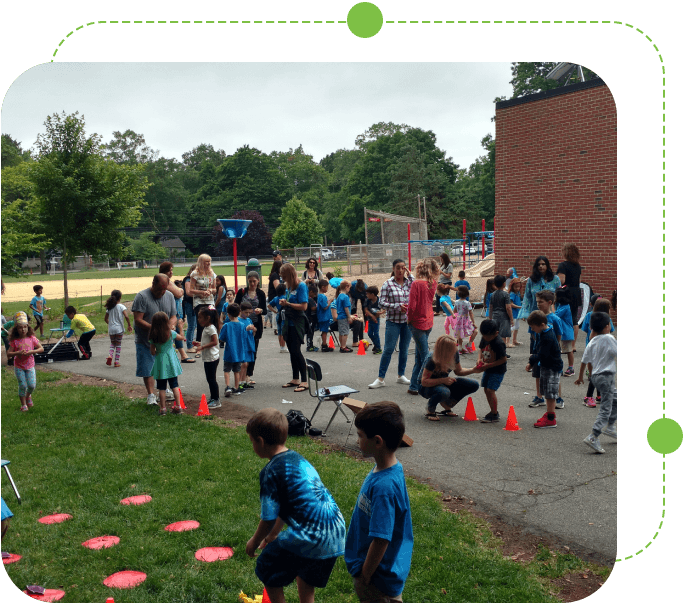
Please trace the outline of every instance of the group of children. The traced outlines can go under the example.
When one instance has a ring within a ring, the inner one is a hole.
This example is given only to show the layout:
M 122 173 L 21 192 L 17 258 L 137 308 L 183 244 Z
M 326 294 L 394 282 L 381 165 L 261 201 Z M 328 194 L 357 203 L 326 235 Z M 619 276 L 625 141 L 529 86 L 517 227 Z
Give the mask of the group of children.
M 246 553 L 252 558 L 260 548 L 255 571 L 272 602 L 285 602 L 283 588 L 296 580 L 300 602 L 314 602 L 315 589 L 326 587 L 338 557 L 343 555 L 348 571 L 353 578 L 355 591 L 361 602 L 402 602 L 401 595 L 410 570 L 413 547 L 413 536 L 410 504 L 402 465 L 395 456 L 405 430 L 402 411 L 396 403 L 385 401 L 365 406 L 355 417 L 359 448 L 365 456 L 373 457 L 376 465 L 365 478 L 352 513 L 349 529 L 345 531 L 345 520 L 331 493 L 324 485 L 314 467 L 298 453 L 287 448 L 288 420 L 282 413 L 272 408 L 260 410 L 250 419 L 246 427 L 254 452 L 260 457 L 269 460 L 259 475 L 261 505 L 260 522 L 246 545 Z

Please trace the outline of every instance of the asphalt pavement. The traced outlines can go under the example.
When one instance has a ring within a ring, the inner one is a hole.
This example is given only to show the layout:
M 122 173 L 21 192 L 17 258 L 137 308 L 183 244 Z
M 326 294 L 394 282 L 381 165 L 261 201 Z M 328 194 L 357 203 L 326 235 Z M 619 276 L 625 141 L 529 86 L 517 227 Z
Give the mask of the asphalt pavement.
M 397 402 L 405 414 L 406 432 L 414 441 L 413 447 L 399 449 L 398 457 L 409 474 L 449 493 L 472 499 L 479 509 L 571 549 L 577 554 L 600 563 L 612 563 L 617 551 L 617 442 L 605 436 L 600 440 L 607 453 L 598 455 L 582 442 L 591 430 L 597 411 L 581 404 L 587 386 L 574 386 L 574 378 L 561 378 L 565 408 L 557 411 L 558 428 L 539 430 L 532 426 L 546 409 L 527 407 L 535 393 L 534 379 L 524 369 L 529 353 L 529 336 L 525 327 L 520 334 L 523 345 L 509 350 L 508 370 L 498 393 L 501 422 L 492 424 L 463 421 L 467 398 L 454 408 L 459 418 L 442 418 L 440 422 L 430 422 L 424 416 L 425 399 L 407 394 L 407 386 L 396 383 L 398 354 L 394 353 L 386 379 L 387 387 L 372 390 L 367 387 L 377 376 L 381 356 L 332 353 L 304 353 L 321 364 L 324 387 L 343 384 L 361 391 L 351 397 L 369 403 L 388 399 Z M 254 379 L 258 382 L 256 388 L 236 398 L 236 402 L 256 410 L 274 406 L 285 413 L 292 408 L 301 410 L 310 418 L 317 401 L 308 394 L 281 388 L 291 377 L 290 355 L 281 353 L 273 329 L 266 329 L 260 344 Z M 133 336 L 125 335 L 120 369 L 105 366 L 109 343 L 108 337 L 91 340 L 94 359 L 51 366 L 57 369 L 129 383 L 143 383 L 135 374 L 135 352 Z M 200 359 L 195 365 L 185 364 L 179 381 L 184 393 L 198 396 L 209 392 Z M 351 426 L 339 412 L 327 433 L 328 441 L 352 447 L 356 442 Z M 313 426 L 324 429 L 334 410 L 334 403 L 325 403 L 314 419 Z M 489 409 L 481 388 L 473 396 L 476 413 L 481 419 Z M 511 404 L 515 409 L 520 431 L 503 430 Z M 429 339 L 431 350 L 438 337 L 444 333 L 443 318 L 437 317 Z M 579 331 L 575 367 L 579 367 L 584 346 L 584 333 Z M 462 367 L 468 368 L 475 364 L 476 354 L 461 358 Z M 411 346 L 406 374 L 409 378 L 415 360 Z M 221 391 L 224 387 L 220 364 L 218 379 Z M 384 325 L 380 335 L 384 342 Z M 350 418 L 351 411 L 343 407 Z

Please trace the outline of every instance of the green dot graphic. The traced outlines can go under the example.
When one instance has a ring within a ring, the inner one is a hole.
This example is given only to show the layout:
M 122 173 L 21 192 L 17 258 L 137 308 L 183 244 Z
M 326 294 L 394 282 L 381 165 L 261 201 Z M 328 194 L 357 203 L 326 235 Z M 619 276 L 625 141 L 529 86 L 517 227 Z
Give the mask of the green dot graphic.
M 369 38 L 377 34 L 383 26 L 383 17 L 379 8 L 373 4 L 368 2 L 362 2 L 353 6 L 350 10 L 347 16 L 347 24 L 351 32 L 355 35 L 361 38 Z
M 683 439 L 683 432 L 681 427 L 676 421 L 666 418 L 662 418 L 653 422 L 648 429 L 647 436 L 648 442 L 652 449 L 658 453 L 663 454 L 667 454 L 672 453 L 678 449 L 682 443 Z

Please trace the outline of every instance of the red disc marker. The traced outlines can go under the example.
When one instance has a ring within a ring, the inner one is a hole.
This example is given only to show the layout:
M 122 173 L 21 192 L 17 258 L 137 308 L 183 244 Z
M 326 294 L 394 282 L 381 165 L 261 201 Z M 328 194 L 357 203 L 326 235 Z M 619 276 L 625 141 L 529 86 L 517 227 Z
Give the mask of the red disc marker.
M 137 496 L 132 496 L 121 500 L 120 503 L 124 505 L 141 505 L 148 502 L 152 500 L 151 496 L 147 495 L 135 495 Z
M 120 538 L 116 536 L 102 536 L 100 537 L 93 538 L 82 543 L 84 547 L 95 550 L 112 547 L 120 542 Z
M 207 562 L 211 562 L 228 559 L 232 557 L 234 553 L 233 549 L 229 547 L 206 547 L 197 551 L 195 554 L 196 560 Z
M 54 514 L 56 515 L 51 515 L 43 517 L 37 520 L 41 523 L 46 524 L 51 524 L 60 523 L 73 518 L 73 516 L 66 514 Z
M 186 521 L 181 521 L 170 524 L 165 527 L 165 531 L 175 532 L 179 532 L 191 530 L 198 528 L 201 524 L 199 522 L 192 520 L 184 520 Z
M 32 594 L 25 590 L 22 592 L 28 595 L 32 598 L 42 601 L 49 602 L 55 602 L 60 600 L 65 596 L 65 592 L 61 590 L 51 589 L 45 589 L 44 594 L 41 595 L 37 594 Z
M 104 585 L 111 588 L 126 589 L 135 587 L 146 580 L 147 575 L 143 572 L 127 570 L 128 571 L 121 571 L 107 577 L 103 582 Z
M 2 562 L 3 560 L 3 564 L 7 565 L 16 562 L 22 558 L 22 556 L 17 554 L 10 554 L 9 557 L 3 557 Z

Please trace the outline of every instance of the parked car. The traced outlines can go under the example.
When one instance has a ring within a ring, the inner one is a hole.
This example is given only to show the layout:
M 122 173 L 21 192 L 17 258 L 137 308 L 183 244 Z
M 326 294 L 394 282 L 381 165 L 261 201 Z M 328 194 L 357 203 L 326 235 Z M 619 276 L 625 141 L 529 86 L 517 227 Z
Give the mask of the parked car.
M 345 248 L 341 248 L 339 249 L 335 249 L 333 252 L 333 258 L 336 259 L 346 259 L 347 257 L 347 252 Z
M 474 244 L 466 244 L 465 249 L 465 253 L 468 255 L 477 254 L 482 248 L 478 249 Z M 451 255 L 457 257 L 463 254 L 463 246 L 459 246 L 451 249 Z
M 326 248 L 321 248 L 320 250 L 316 250 L 314 253 L 317 258 L 321 258 L 321 256 L 323 260 L 329 260 L 333 258 L 334 258 L 334 254 L 330 249 Z

